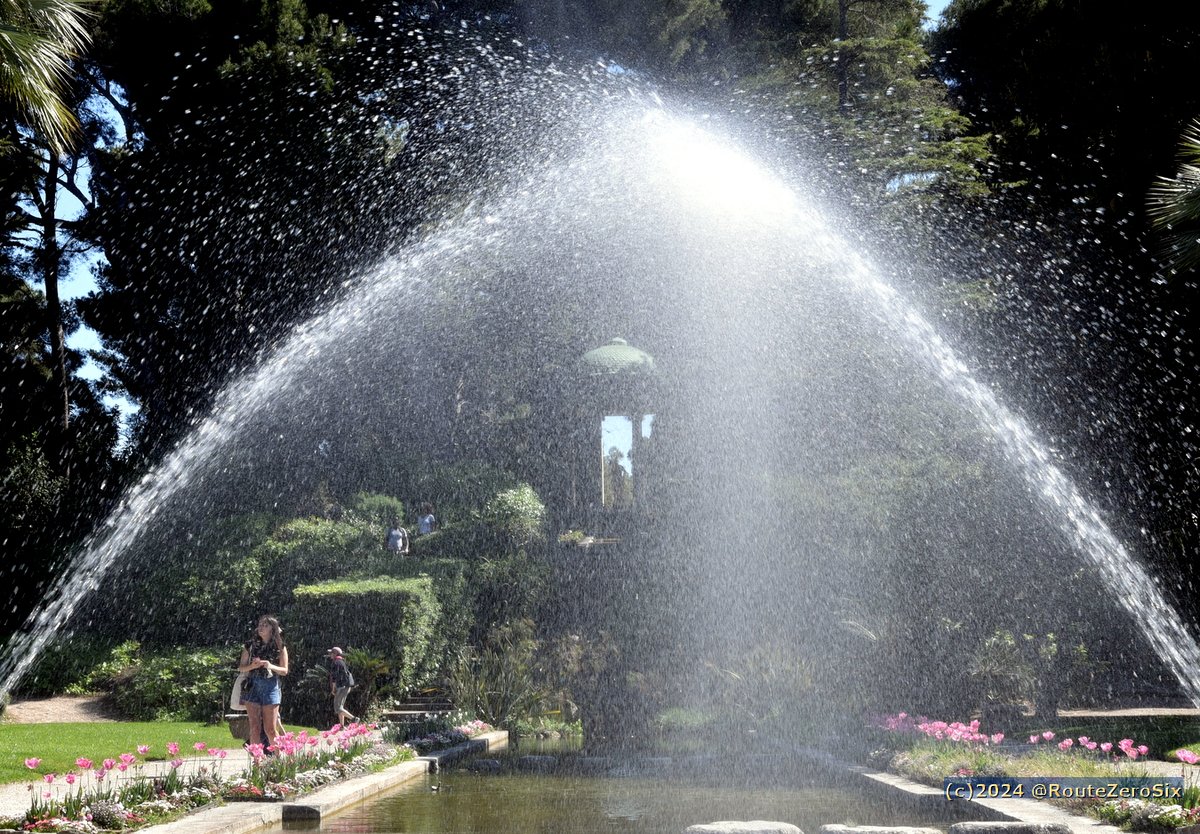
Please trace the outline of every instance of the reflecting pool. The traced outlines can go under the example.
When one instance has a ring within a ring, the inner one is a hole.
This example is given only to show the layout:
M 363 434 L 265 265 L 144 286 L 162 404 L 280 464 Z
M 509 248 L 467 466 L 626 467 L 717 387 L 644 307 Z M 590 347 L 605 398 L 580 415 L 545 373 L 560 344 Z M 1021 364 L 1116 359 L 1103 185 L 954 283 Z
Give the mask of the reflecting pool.
M 420 832 L 427 834 L 499 834 L 620 832 L 629 834 L 682 832 L 689 825 L 729 819 L 764 819 L 789 822 L 812 834 L 825 824 L 918 825 L 947 829 L 951 820 L 937 820 L 905 804 L 836 787 L 824 780 L 784 769 L 746 767 L 734 760 L 688 774 L 687 768 L 664 766 L 659 774 L 647 766 L 587 775 L 565 767 L 537 773 L 522 771 L 509 759 L 498 772 L 480 773 L 461 768 L 424 776 L 381 799 L 358 805 L 321 822 L 319 832 Z

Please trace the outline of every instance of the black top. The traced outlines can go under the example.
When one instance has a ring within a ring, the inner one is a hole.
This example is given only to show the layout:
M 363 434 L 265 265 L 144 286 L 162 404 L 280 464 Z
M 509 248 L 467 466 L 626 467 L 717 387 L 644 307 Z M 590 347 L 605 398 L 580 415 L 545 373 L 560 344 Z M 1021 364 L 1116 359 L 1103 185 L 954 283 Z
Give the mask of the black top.
M 350 675 L 349 670 L 344 658 L 339 656 L 331 658 L 330 678 L 333 683 L 337 688 L 341 688 L 350 686 Z
M 274 640 L 264 643 L 257 635 L 245 645 L 250 660 L 263 659 L 274 665 L 279 665 L 280 649 Z M 268 670 L 264 668 L 256 668 L 249 671 L 249 677 L 268 677 Z

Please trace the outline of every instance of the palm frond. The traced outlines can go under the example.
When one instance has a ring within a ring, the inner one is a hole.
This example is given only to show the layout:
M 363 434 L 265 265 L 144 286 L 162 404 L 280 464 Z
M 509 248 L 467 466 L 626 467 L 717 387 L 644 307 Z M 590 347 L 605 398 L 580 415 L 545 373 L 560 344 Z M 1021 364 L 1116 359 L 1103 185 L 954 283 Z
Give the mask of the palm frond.
M 1148 195 L 1147 212 L 1152 225 L 1163 234 L 1162 253 L 1167 262 L 1175 269 L 1191 269 L 1200 265 L 1200 118 L 1190 124 L 1181 137 L 1179 151 L 1180 165 L 1173 176 L 1159 178 L 1151 187 Z

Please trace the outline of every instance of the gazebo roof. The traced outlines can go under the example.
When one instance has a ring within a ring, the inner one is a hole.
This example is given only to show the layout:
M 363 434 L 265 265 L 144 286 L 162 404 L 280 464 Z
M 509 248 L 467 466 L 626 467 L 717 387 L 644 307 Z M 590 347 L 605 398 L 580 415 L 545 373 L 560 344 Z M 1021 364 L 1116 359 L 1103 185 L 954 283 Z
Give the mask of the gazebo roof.
M 638 348 L 631 346 L 623 338 L 614 338 L 607 344 L 587 352 L 579 360 L 585 374 L 594 376 L 607 375 L 649 375 L 656 372 L 653 357 Z

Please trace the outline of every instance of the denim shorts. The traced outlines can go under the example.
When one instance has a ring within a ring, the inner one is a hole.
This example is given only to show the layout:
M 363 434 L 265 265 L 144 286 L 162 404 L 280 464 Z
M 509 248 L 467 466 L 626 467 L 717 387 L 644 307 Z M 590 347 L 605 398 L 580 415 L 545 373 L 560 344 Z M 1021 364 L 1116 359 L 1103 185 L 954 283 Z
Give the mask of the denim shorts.
M 281 701 L 281 692 L 279 676 L 273 675 L 269 677 L 249 677 L 243 689 L 243 702 L 264 706 L 279 705 Z

